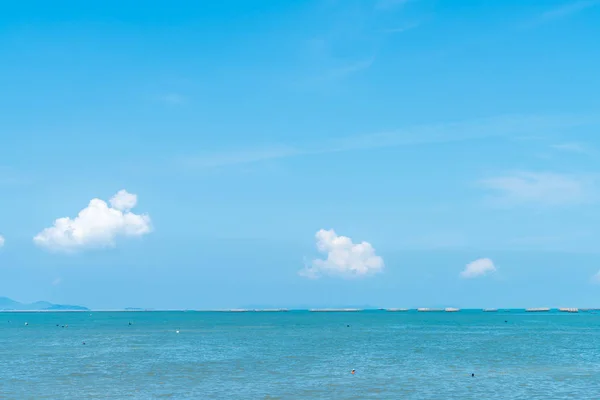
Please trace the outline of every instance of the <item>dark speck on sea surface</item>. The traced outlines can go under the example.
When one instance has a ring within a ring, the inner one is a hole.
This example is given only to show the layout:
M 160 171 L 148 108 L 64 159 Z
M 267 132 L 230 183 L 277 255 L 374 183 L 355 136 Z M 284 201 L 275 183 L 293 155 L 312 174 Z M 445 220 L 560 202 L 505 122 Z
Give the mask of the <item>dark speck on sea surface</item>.
M 6 399 L 77 398 L 128 398 L 144 400 L 161 397 L 235 400 L 272 398 L 293 399 L 440 399 L 447 400 L 490 399 L 573 400 L 598 398 L 600 379 L 598 316 L 590 313 L 570 315 L 511 313 L 511 324 L 498 329 L 498 321 L 504 320 L 485 313 L 391 313 L 387 312 L 317 313 L 291 311 L 284 313 L 212 313 L 148 312 L 138 315 L 136 330 L 129 330 L 125 313 L 95 312 L 93 320 L 84 313 L 36 313 L 11 315 L 12 324 L 0 330 L 0 394 Z M 470 378 L 485 376 L 472 385 L 460 384 L 460 376 L 471 368 Z M 58 330 L 53 327 L 58 319 L 72 330 Z M 79 346 L 72 346 L 76 336 L 86 336 Z M 349 381 L 352 368 L 357 368 L 356 379 Z M 361 326 L 360 330 L 347 331 L 348 326 Z M 186 334 L 173 334 L 175 328 Z

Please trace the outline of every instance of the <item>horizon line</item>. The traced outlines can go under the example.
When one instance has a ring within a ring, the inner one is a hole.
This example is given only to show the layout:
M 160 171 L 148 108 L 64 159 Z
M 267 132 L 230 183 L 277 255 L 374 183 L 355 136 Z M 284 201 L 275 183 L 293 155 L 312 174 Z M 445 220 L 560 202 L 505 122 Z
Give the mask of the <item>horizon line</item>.
M 66 309 L 62 310 L 20 310 L 0 309 L 0 313 L 62 313 L 107 312 L 201 312 L 242 313 L 265 312 L 269 313 L 288 312 L 350 312 L 379 311 L 401 313 L 403 312 L 436 313 L 444 312 L 453 313 L 464 311 L 499 312 L 521 311 L 530 312 L 559 312 L 600 311 L 600 307 L 510 307 L 488 308 L 462 308 L 444 307 L 440 308 L 428 307 L 420 307 L 418 308 L 263 308 L 250 308 L 246 309 L 242 308 L 222 309 L 155 309 L 133 308 L 129 309 L 125 308 L 113 309 L 90 309 L 80 310 L 74 309 L 70 310 Z

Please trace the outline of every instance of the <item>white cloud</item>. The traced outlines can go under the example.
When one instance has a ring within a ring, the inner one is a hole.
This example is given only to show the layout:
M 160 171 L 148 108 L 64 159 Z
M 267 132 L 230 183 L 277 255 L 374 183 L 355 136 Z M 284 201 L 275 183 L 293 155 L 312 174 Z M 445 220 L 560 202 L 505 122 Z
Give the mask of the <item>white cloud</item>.
M 139 236 L 150 233 L 152 229 L 150 216 L 134 214 L 129 210 L 137 204 L 137 196 L 122 190 L 110 199 L 111 208 L 104 200 L 95 198 L 90 201 L 87 207 L 80 211 L 74 219 L 67 217 L 57 219 L 52 227 L 46 228 L 35 236 L 33 240 L 36 245 L 51 250 L 69 252 L 81 249 L 114 246 L 117 238 L 122 236 L 126 237 Z
M 584 203 L 589 200 L 595 190 L 595 181 L 584 176 L 552 173 L 522 172 L 517 172 L 509 175 L 486 179 L 480 182 L 484 187 L 495 192 L 494 200 L 503 205 L 529 204 L 553 206 Z
M 299 272 L 300 275 L 310 278 L 317 278 L 322 275 L 347 276 L 364 276 L 380 272 L 384 267 L 383 259 L 375 254 L 375 250 L 370 243 L 364 241 L 357 244 L 353 243 L 351 238 L 337 235 L 334 230 L 327 230 L 321 229 L 315 234 L 317 247 L 318 251 L 326 255 L 326 259 L 316 259 L 309 265 Z
M 460 276 L 467 279 L 474 278 L 488 274 L 496 271 L 494 264 L 491 259 L 487 258 L 480 258 L 466 265 L 465 269 L 460 273 Z
M 113 208 L 122 211 L 128 211 L 134 207 L 137 203 L 137 195 L 129 193 L 125 190 L 121 190 L 115 194 L 109 201 Z
M 3 247 L 5 243 L 5 240 L 3 236 L 1 234 L 0 237 L 0 247 Z

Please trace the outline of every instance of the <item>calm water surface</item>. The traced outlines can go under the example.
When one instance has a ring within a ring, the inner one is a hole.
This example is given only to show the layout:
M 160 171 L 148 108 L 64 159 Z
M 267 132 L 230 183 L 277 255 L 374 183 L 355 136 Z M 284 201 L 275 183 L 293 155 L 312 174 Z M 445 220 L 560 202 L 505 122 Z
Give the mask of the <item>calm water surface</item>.
M 600 391 L 600 315 L 585 313 L 574 314 L 552 313 L 547 314 L 462 312 L 458 313 L 397 313 L 364 311 L 356 313 L 224 313 L 188 312 L 0 313 L 0 399 L 150 399 L 154 398 L 191 399 L 581 399 L 598 399 Z

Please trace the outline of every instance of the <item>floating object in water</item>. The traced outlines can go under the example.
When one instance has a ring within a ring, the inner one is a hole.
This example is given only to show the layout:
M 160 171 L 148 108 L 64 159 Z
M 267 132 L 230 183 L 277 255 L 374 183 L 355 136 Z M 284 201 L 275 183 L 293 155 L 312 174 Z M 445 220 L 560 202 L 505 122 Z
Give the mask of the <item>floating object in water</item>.
M 347 327 L 350 327 L 350 325 L 347 325 Z
M 473 373 L 470 375 L 473 377 L 475 377 L 475 374 Z
M 351 371 L 351 375 L 352 373 L 354 376 L 355 372 L 355 369 L 352 369 Z
M 28 322 L 24 322 L 26 323 L 23 325 L 28 326 Z
M 178 330 L 176 330 L 176 333 L 179 334 L 181 332 Z
M 530 308 L 526 309 L 526 312 L 546 312 L 550 311 L 550 308 Z
M 579 311 L 579 309 L 577 308 L 559 308 L 560 313 L 561 312 L 578 313 Z
M 81 343 L 84 345 L 87 343 L 83 342 Z
M 445 312 L 459 312 L 460 310 L 461 309 L 455 308 L 445 308 Z
M 132 323 L 130 321 L 128 325 L 130 325 L 131 327 Z

